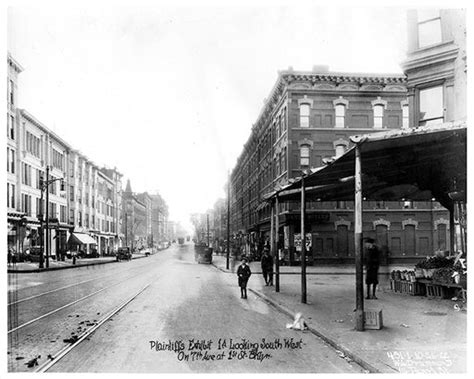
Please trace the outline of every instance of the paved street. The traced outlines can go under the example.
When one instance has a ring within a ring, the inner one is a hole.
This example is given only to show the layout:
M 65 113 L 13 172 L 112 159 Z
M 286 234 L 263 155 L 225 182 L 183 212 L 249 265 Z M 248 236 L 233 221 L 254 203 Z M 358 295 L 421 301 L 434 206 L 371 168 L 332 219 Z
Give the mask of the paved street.
M 195 264 L 193 245 L 181 247 L 176 246 L 144 259 L 52 272 L 25 274 L 9 274 L 9 324 L 8 361 L 9 371 L 30 371 L 38 367 L 27 368 L 26 362 L 40 355 L 39 366 L 69 344 L 63 341 L 94 327 L 108 313 L 148 285 L 140 294 L 102 325 L 49 370 L 60 372 L 312 372 L 316 373 L 363 372 L 359 366 L 340 357 L 336 351 L 310 333 L 286 329 L 285 325 L 291 320 L 250 292 L 247 300 L 241 299 L 235 276 L 218 270 L 210 265 Z

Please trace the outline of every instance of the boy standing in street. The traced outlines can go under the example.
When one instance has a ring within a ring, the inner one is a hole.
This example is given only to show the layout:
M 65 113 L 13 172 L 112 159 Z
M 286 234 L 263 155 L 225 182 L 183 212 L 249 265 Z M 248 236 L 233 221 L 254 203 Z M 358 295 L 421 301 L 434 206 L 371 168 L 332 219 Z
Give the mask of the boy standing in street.
M 248 265 L 247 264 L 248 262 L 246 257 L 244 257 L 243 256 L 241 265 L 239 266 L 237 271 L 238 281 L 239 286 L 241 289 L 241 298 L 246 299 L 247 299 L 247 283 L 251 275 L 251 271 Z

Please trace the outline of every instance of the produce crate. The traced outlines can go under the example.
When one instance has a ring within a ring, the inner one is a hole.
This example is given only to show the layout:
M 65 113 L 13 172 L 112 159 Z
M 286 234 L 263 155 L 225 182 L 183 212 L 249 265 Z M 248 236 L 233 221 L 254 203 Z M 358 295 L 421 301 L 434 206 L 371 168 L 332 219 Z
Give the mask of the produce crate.
M 390 280 L 390 289 L 395 292 L 404 294 L 408 294 L 412 296 L 421 296 L 425 294 L 425 288 L 423 284 L 416 282 L 407 281 L 403 280 Z
M 443 286 L 435 284 L 428 284 L 427 282 L 426 287 L 426 293 L 427 297 L 434 298 L 442 299 L 446 298 L 446 290 Z

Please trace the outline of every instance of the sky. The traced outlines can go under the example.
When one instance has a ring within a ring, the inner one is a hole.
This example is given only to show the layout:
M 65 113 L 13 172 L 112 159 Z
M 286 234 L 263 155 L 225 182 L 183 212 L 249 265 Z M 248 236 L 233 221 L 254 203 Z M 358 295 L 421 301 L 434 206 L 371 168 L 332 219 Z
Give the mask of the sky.
M 291 66 L 296 70 L 311 70 L 313 65 L 328 64 L 331 71 L 387 73 L 401 73 L 400 64 L 405 59 L 406 41 L 406 9 L 393 7 L 379 8 L 310 7 L 308 3 L 293 5 L 267 5 L 257 6 L 165 6 L 89 7 L 59 8 L 14 6 L 8 9 L 7 48 L 24 69 L 19 78 L 19 105 L 100 166 L 116 167 L 124 176 L 123 185 L 130 178 L 133 191 L 154 193 L 158 191 L 168 203 L 172 219 L 188 223 L 190 213 L 204 212 L 225 194 L 224 188 L 228 173 L 233 167 L 267 97 L 277 78 L 277 72 Z

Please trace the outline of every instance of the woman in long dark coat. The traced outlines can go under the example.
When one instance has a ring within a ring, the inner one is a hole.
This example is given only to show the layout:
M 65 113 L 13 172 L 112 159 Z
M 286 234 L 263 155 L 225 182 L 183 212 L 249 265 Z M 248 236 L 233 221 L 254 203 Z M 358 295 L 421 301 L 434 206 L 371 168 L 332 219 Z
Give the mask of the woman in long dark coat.
M 366 275 L 367 295 L 366 299 L 377 299 L 376 294 L 376 289 L 378 282 L 378 273 L 380 262 L 380 253 L 378 247 L 374 243 L 375 241 L 371 238 L 366 238 Z M 370 287 L 372 284 L 372 298 L 370 295 Z
M 247 284 L 249 279 L 251 275 L 251 271 L 249 266 L 247 264 L 247 258 L 243 257 L 241 265 L 238 268 L 237 272 L 238 280 L 238 284 L 241 289 L 241 298 L 247 299 Z

